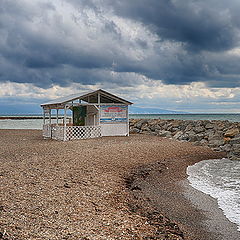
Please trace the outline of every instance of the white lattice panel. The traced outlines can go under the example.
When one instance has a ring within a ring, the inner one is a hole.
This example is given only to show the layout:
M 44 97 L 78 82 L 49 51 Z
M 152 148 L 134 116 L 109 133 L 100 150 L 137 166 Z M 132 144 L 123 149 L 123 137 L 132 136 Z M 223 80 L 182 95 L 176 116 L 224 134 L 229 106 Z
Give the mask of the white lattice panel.
M 51 125 L 50 124 L 46 124 L 44 125 L 43 126 L 43 137 L 46 138 L 51 138 Z
M 52 139 L 59 140 L 64 140 L 64 127 L 62 126 L 52 126 Z
M 66 136 L 65 140 L 82 139 L 92 138 L 96 138 L 101 136 L 101 126 L 72 126 L 70 127 L 66 127 Z
M 109 124 L 105 123 L 107 124 L 102 124 L 101 126 L 101 130 L 102 136 L 127 136 L 128 134 L 128 126 L 127 122 L 126 124 L 119 124 L 115 123 L 113 124 Z

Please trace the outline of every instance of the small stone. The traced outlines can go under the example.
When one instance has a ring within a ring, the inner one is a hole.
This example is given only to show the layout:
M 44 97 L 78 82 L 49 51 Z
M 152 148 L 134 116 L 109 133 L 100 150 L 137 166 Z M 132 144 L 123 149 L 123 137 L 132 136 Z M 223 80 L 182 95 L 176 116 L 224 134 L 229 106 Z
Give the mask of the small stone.
M 165 130 L 161 131 L 160 130 L 159 135 L 161 137 L 172 137 L 171 132 L 169 131 L 163 131 Z
M 138 121 L 135 126 L 136 128 L 141 129 L 142 125 L 148 122 L 148 119 L 143 119 L 139 121 Z
M 240 156 L 231 155 L 227 157 L 231 160 L 237 161 L 240 161 Z
M 175 120 L 177 121 L 172 122 L 172 127 L 175 128 L 179 127 L 180 123 L 180 121 L 179 121 Z
M 211 137 L 210 135 L 208 139 L 209 141 L 214 140 L 222 140 L 223 139 L 222 136 L 218 135 L 211 135 Z
M 221 124 L 217 125 L 217 127 L 218 130 L 222 130 L 226 127 L 225 126 L 224 124 Z
M 205 129 L 203 127 L 199 126 L 197 127 L 193 130 L 197 133 L 200 133 L 205 131 Z
M 200 142 L 201 145 L 204 145 L 208 143 L 208 141 L 204 139 L 203 138 Z
M 130 129 L 130 131 L 131 134 L 136 134 L 140 132 L 141 131 L 137 128 L 134 128 Z
M 222 146 L 221 145 L 221 149 L 226 152 L 230 152 L 231 150 L 231 145 L 230 144 L 226 144 Z
M 229 144 L 240 144 L 240 137 L 238 138 L 234 138 L 230 140 L 229 139 Z
M 208 146 L 212 148 L 218 147 L 222 145 L 224 145 L 224 140 L 211 140 L 210 142 L 209 140 Z
M 179 137 L 179 140 L 184 141 L 188 141 L 189 139 L 189 135 L 185 133 Z
M 179 137 L 183 135 L 183 132 L 181 131 L 177 132 L 173 137 L 173 139 L 179 139 Z
M 199 140 L 197 135 L 190 135 L 189 138 L 190 143 L 191 142 L 195 142 Z
M 238 134 L 239 134 L 239 129 L 237 128 L 233 128 L 228 130 L 227 130 L 224 135 L 226 137 L 233 137 Z
M 149 126 L 150 130 L 154 132 L 154 131 L 159 130 L 161 129 L 159 125 L 153 125 Z
M 68 183 L 65 183 L 64 186 L 66 188 L 70 188 L 70 187 Z
M 224 137 L 224 141 L 227 142 L 228 142 L 232 139 L 229 137 Z
M 236 153 L 240 154 L 240 144 L 233 144 L 232 147 L 234 153 Z
M 214 125 L 210 123 L 206 124 L 205 128 L 208 129 L 213 129 L 214 127 Z
M 148 126 L 144 124 L 143 126 L 142 124 L 141 130 L 144 131 L 149 131 L 150 132 L 151 131 L 149 127 Z

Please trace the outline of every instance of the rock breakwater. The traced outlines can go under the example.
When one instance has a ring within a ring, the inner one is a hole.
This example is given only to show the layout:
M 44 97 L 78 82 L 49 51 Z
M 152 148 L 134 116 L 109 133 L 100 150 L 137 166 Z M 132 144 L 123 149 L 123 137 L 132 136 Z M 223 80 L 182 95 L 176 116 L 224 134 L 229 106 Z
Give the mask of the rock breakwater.
M 172 138 L 181 141 L 185 141 L 192 142 L 197 145 L 207 146 L 211 148 L 216 151 L 223 151 L 227 153 L 227 157 L 232 160 L 240 160 L 240 123 L 238 122 L 221 121 L 217 120 L 214 121 L 204 120 L 193 121 L 189 120 L 173 120 L 151 119 L 130 119 L 130 133 L 134 134 L 147 134 L 156 135 L 162 137 Z

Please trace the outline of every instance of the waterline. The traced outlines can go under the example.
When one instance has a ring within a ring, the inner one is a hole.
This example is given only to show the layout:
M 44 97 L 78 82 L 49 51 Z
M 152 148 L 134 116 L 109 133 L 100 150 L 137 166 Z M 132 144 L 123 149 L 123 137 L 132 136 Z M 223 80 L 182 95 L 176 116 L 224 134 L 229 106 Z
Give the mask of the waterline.
M 228 159 L 218 159 L 216 160 L 205 160 L 187 168 L 188 179 L 191 186 L 200 191 L 204 193 L 209 195 L 217 200 L 219 206 L 223 211 L 225 216 L 232 222 L 238 225 L 238 231 L 240 231 L 240 161 L 232 161 Z

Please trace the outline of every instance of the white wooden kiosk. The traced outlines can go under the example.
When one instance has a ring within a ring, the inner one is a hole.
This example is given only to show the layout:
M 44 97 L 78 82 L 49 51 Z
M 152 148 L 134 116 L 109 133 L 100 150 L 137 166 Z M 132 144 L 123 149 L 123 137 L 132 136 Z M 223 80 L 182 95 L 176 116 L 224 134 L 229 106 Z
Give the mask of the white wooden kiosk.
M 43 135 L 45 138 L 49 138 L 66 141 L 74 139 L 81 139 L 94 138 L 104 136 L 129 136 L 129 127 L 128 106 L 132 104 L 132 103 L 103 90 L 99 88 L 99 90 L 82 95 L 77 94 L 57 99 L 47 103 L 41 104 L 43 111 Z M 72 122 L 67 122 L 67 111 L 72 109 Z M 59 111 L 64 111 L 63 113 L 64 117 L 59 118 Z M 53 116 L 53 112 L 55 109 L 56 117 Z M 52 118 L 56 119 L 54 124 Z

